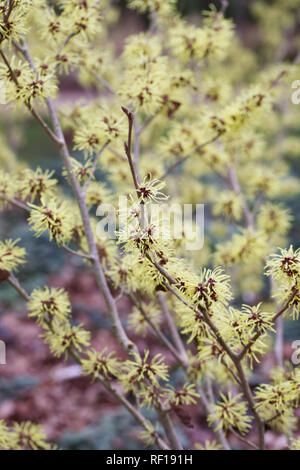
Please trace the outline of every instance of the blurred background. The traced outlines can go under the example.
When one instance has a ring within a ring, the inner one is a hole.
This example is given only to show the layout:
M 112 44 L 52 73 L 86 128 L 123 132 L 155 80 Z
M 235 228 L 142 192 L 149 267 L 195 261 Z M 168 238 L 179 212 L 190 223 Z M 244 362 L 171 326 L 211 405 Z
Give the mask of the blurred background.
M 78 367 L 53 358 L 39 336 L 39 329 L 32 321 L 26 318 L 26 312 L 15 291 L 8 284 L 1 284 L 0 289 L 0 338 L 7 344 L 7 366 L 0 365 L 0 418 L 19 421 L 28 419 L 43 425 L 48 436 L 64 449 L 134 449 L 143 448 L 143 444 L 137 439 L 138 429 L 130 416 L 97 384 L 91 384 L 89 379 L 79 377 Z M 27 290 L 47 284 L 66 288 L 70 294 L 75 318 L 90 328 L 93 333 L 93 346 L 100 349 L 115 342 L 105 315 L 99 316 L 99 308 L 104 310 L 104 305 L 99 304 L 99 298 L 94 280 L 78 259 L 57 248 L 53 242 L 49 244 L 47 236 L 36 239 L 28 230 L 23 212 L 15 209 L 0 213 L 0 239 L 20 237 L 31 258 L 18 275 Z M 23 121 L 18 133 L 9 136 L 12 128 L 8 119 L 0 119 L 0 125 L 18 151 L 19 158 L 34 167 L 61 169 L 61 162 L 55 149 L 48 140 L 46 149 L 44 136 L 39 127 L 31 120 Z M 255 0 L 230 0 L 226 15 L 234 19 L 240 39 L 247 47 L 255 52 L 263 63 L 264 57 L 264 40 L 259 20 L 251 8 Z M 115 1 L 122 9 L 119 22 L 110 33 L 118 50 L 122 50 L 124 38 L 129 34 L 147 29 L 149 19 L 125 8 L 125 1 Z M 200 408 L 189 410 L 194 419 L 195 427 L 184 427 L 183 442 L 192 448 L 193 443 L 213 438 Z M 178 0 L 178 8 L 195 23 L 199 23 L 199 13 L 212 3 L 219 7 L 221 3 L 201 0 Z M 60 101 L 68 101 L 81 96 L 83 92 L 73 76 L 63 78 Z M 299 236 L 300 200 L 295 197 L 288 202 L 295 218 L 290 238 L 291 242 L 298 246 Z M 297 323 L 285 322 L 285 345 L 287 358 L 291 351 L 290 346 L 292 339 L 300 339 L 300 328 Z M 279 448 L 284 445 L 280 438 L 268 430 L 267 441 L 269 447 Z M 292 58 L 297 55 L 293 41 L 287 43 L 284 59 Z M 300 176 L 300 168 L 296 158 L 290 162 L 294 174 Z M 130 306 L 124 299 L 121 306 L 124 318 L 130 310 Z M 153 351 L 167 353 L 154 340 Z M 180 378 L 180 372 L 174 371 L 172 379 L 175 384 Z M 272 362 L 267 357 L 264 366 L 267 370 Z M 282 12 L 284 13 L 286 1 L 282 0 Z M 240 448 L 240 443 L 233 440 L 233 444 Z M 114 348 L 122 355 L 116 343 Z M 271 1 L 259 2 L 272 5 Z M 65 186 L 65 182 L 61 177 L 61 183 Z M 253 382 L 257 379 L 254 373 Z

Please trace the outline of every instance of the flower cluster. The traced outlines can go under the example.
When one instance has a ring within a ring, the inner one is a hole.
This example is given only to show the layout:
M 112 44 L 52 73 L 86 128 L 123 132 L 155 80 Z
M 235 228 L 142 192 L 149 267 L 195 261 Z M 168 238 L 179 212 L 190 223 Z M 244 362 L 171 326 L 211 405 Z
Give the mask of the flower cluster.
M 70 207 L 66 201 L 59 201 L 55 199 L 47 200 L 43 197 L 41 199 L 41 206 L 30 204 L 32 208 L 29 219 L 29 223 L 32 229 L 35 233 L 37 237 L 41 236 L 44 232 L 49 231 L 49 236 L 50 242 L 53 238 L 58 245 L 67 244 L 72 239 L 73 219 L 70 212 Z
M 143 356 L 135 355 L 134 360 L 126 361 L 123 365 L 122 370 L 122 374 L 120 378 L 121 382 L 127 390 L 135 389 L 136 386 L 149 383 L 155 386 L 159 387 L 159 379 L 166 381 L 168 378 L 168 368 L 163 361 L 164 359 L 160 353 L 151 358 L 149 356 L 149 350 L 145 350 Z
M 71 306 L 68 295 L 63 289 L 58 289 L 45 287 L 44 289 L 37 289 L 32 292 L 30 300 L 27 305 L 29 316 L 36 318 L 39 324 L 44 325 L 51 324 L 54 322 L 62 322 L 70 316 Z
M 31 203 L 37 200 L 40 201 L 42 197 L 49 200 L 54 196 L 55 192 L 55 188 L 57 184 L 57 180 L 52 177 L 55 172 L 47 170 L 44 172 L 38 167 L 35 171 L 28 169 L 25 170 L 22 175 L 22 179 L 20 183 L 20 193 L 23 200 L 29 199 Z
M 2 420 L 0 422 L 0 450 L 49 450 L 53 447 L 47 442 L 45 433 L 41 426 L 32 423 L 28 421 L 23 422 L 19 423 L 13 423 L 13 425 L 9 426 Z
M 25 264 L 25 253 L 26 255 L 25 249 L 18 246 L 17 244 L 20 240 L 11 241 L 13 240 L 7 240 L 3 242 L 0 241 L 0 270 L 9 271 L 9 272 L 13 271 L 20 265 Z
M 279 254 L 275 254 L 269 258 L 266 267 L 266 274 L 273 277 L 277 281 L 278 289 L 273 295 L 283 303 L 288 303 L 289 307 L 294 319 L 298 319 L 300 312 L 300 249 L 294 250 L 292 246 L 287 249 L 281 249 Z
M 251 416 L 249 416 L 246 403 L 243 401 L 241 401 L 241 394 L 233 396 L 230 392 L 227 396 L 221 393 L 221 400 L 215 405 L 213 405 L 212 410 L 208 417 L 208 421 L 211 426 L 217 419 L 219 422 L 218 427 L 226 430 L 232 427 L 237 429 L 241 434 L 245 434 L 250 429 L 252 420 Z
M 99 374 L 110 380 L 112 377 L 116 377 L 120 369 L 120 364 L 119 360 L 115 356 L 114 352 L 106 353 L 107 348 L 104 348 L 104 350 L 100 352 L 93 349 L 87 351 L 87 359 L 82 359 L 81 364 L 83 371 L 83 375 L 92 375 L 95 379 Z

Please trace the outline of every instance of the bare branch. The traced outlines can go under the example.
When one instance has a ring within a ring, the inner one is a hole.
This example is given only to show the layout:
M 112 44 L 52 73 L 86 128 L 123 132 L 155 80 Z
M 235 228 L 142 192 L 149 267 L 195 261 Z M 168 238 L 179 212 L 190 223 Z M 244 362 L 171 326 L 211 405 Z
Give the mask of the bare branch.
M 199 151 L 206 146 L 214 142 L 219 138 L 220 134 L 218 133 L 212 138 L 195 147 L 191 154 L 184 156 L 177 160 L 174 164 L 169 167 L 161 177 L 162 180 L 166 177 L 178 167 L 191 157 L 193 154 Z
M 25 204 L 18 200 L 14 198 L 10 198 L 6 196 L 2 193 L 0 193 L 0 199 L 1 199 L 9 203 L 10 204 L 14 205 L 14 206 L 19 208 L 28 212 L 30 212 L 31 209 Z
M 185 367 L 189 367 L 189 361 L 187 353 L 179 333 L 175 324 L 172 316 L 168 308 L 165 297 L 162 293 L 158 293 L 158 298 L 168 326 L 172 339 L 179 353 L 181 358 L 181 362 L 185 363 Z
M 188 362 L 183 360 L 180 354 L 173 346 L 170 342 L 155 324 L 147 314 L 143 307 L 134 294 L 130 293 L 127 293 L 127 295 L 131 301 L 139 310 L 147 322 L 150 326 L 152 330 L 159 340 L 164 344 L 174 357 L 184 368 L 188 368 Z
M 109 145 L 110 141 L 109 139 L 101 148 L 97 154 L 94 159 L 93 166 L 92 166 L 90 175 L 88 179 L 84 185 L 82 189 L 83 193 L 85 194 L 88 187 L 93 177 L 97 167 L 99 160 L 99 159 L 101 156 L 106 147 Z
M 253 443 L 247 439 L 242 436 L 238 433 L 231 427 L 229 427 L 230 431 L 242 442 L 249 446 L 250 447 L 256 450 L 260 450 L 258 449 L 260 448 Z
M 27 301 L 31 300 L 30 299 L 30 297 L 28 293 L 23 289 L 18 280 L 15 276 L 11 273 L 8 279 L 7 280 L 15 289 L 20 295 L 22 297 Z
M 132 140 L 132 135 L 134 119 L 134 114 L 126 108 L 122 106 L 122 110 L 126 115 L 128 119 L 128 125 L 129 123 L 128 132 L 128 141 L 124 143 L 125 152 L 127 156 L 132 176 L 135 188 L 137 191 L 139 188 L 139 184 L 138 177 L 134 162 L 133 161 L 131 152 Z

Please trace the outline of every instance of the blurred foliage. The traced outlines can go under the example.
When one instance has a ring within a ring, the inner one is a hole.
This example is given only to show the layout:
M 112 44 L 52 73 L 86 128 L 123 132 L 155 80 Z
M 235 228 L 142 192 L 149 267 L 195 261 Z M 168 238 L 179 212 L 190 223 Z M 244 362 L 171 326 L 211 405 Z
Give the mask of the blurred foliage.
M 10 378 L 0 378 L 0 401 L 12 399 L 16 397 L 21 393 L 26 391 L 34 387 L 38 384 L 38 378 L 31 376 L 20 376 L 9 379 Z
M 86 427 L 80 431 L 76 432 L 66 432 L 58 442 L 58 447 L 63 450 L 113 450 L 117 448 L 119 450 L 142 450 L 145 448 L 142 442 L 136 438 L 139 431 L 131 415 L 125 410 L 120 409 L 106 414 L 94 424 Z M 154 419 L 154 414 L 152 410 L 143 409 L 143 415 L 150 421 Z M 187 444 L 186 438 L 178 429 L 176 430 L 183 442 Z M 128 429 L 132 429 L 132 436 L 128 435 Z
M 134 429 L 135 425 L 134 421 L 127 411 L 121 409 L 105 415 L 93 425 L 89 426 L 78 432 L 69 432 L 64 434 L 58 443 L 59 448 L 66 450 L 112 450 L 116 448 L 120 449 L 135 450 L 141 450 L 144 448 L 142 443 L 132 437 L 128 436 L 128 429 Z

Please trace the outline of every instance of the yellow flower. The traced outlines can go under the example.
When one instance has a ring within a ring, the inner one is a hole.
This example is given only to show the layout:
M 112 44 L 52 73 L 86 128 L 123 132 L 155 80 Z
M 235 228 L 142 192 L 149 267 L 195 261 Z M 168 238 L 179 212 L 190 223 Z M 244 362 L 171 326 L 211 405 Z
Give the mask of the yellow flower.
M 1 194 L 5 197 L 10 198 L 14 197 L 17 188 L 13 180 L 12 175 L 7 172 L 2 171 L 0 167 L 0 208 L 1 210 L 3 206 L 7 206 L 7 202 L 6 201 L 1 199 Z
M 276 413 L 277 412 L 281 413 L 287 411 L 290 406 L 292 401 L 294 401 L 297 395 L 297 391 L 295 391 L 295 387 L 292 381 L 284 381 L 278 384 L 263 384 L 257 387 L 255 391 L 255 398 L 257 401 L 256 407 L 259 412 L 263 413 L 267 413 L 271 410 Z
M 196 404 L 200 396 L 199 395 L 196 391 L 195 385 L 193 384 L 186 383 L 183 387 L 178 390 L 174 389 L 171 386 L 168 392 L 168 399 L 170 403 L 174 404 L 175 407 L 183 406 L 187 405 Z
M 300 450 L 300 438 L 292 440 L 290 445 L 289 448 L 291 450 Z
M 122 368 L 123 372 L 120 378 L 122 384 L 127 391 L 135 388 L 135 386 L 141 384 L 149 382 L 156 386 L 159 386 L 159 379 L 168 380 L 168 368 L 163 362 L 163 358 L 161 354 L 157 354 L 151 360 L 149 357 L 149 350 L 146 350 L 143 357 L 138 354 L 135 354 L 135 360 L 131 361 L 126 361 Z
M 92 181 L 89 185 L 86 192 L 86 202 L 88 206 L 92 206 L 94 205 L 98 206 L 101 204 L 107 204 L 111 203 L 111 193 L 109 189 L 102 183 L 94 181 Z
M 51 446 L 46 440 L 46 436 L 41 426 L 33 424 L 29 420 L 21 423 L 14 423 L 10 433 L 10 437 L 11 447 L 14 450 L 50 450 Z
M 289 211 L 280 205 L 271 203 L 267 203 L 262 206 L 258 215 L 257 223 L 257 227 L 275 240 L 280 240 L 280 235 L 286 235 L 286 234 L 290 228 L 292 218 Z
M 3 420 L 0 420 L 0 449 L 3 450 L 3 449 L 6 450 L 10 448 L 12 448 L 11 443 L 11 436 L 9 432 L 9 430 L 6 424 Z
M 67 322 L 56 322 L 52 324 L 51 329 L 45 330 L 42 336 L 47 344 L 49 344 L 50 350 L 53 355 L 60 358 L 64 354 L 68 356 L 70 351 L 82 352 L 83 347 L 88 347 L 90 344 L 90 332 L 86 331 L 81 325 L 76 326 L 72 326 Z
M 198 450 L 212 451 L 215 450 L 222 450 L 222 446 L 215 440 L 211 441 L 206 440 L 204 445 L 197 443 L 195 443 L 195 448 Z
M 50 242 L 53 238 L 58 245 L 67 244 L 72 239 L 73 219 L 68 202 L 64 201 L 58 201 L 57 199 L 47 200 L 43 197 L 41 199 L 41 206 L 30 204 L 32 208 L 29 219 L 29 223 L 32 229 L 35 233 L 37 237 L 41 236 L 44 232 L 49 231 L 49 236 Z
M 243 212 L 243 207 L 242 202 L 239 196 L 233 191 L 222 191 L 218 196 L 213 208 L 213 215 L 222 215 L 226 216 L 230 219 L 237 221 L 241 219 Z
M 25 264 L 25 258 L 26 252 L 24 248 L 17 246 L 19 239 L 14 241 L 10 240 L 7 240 L 3 242 L 0 241 L 0 270 L 5 270 L 10 272 L 15 270 L 19 264 Z
M 16 89 L 16 99 L 21 102 L 27 104 L 32 107 L 34 99 L 38 99 L 43 100 L 47 98 L 55 98 L 57 90 L 57 86 L 55 77 L 51 73 L 47 74 L 43 74 L 43 76 L 36 76 L 35 72 L 31 71 L 26 79 L 18 80 L 19 84 Z
M 246 327 L 256 332 L 258 331 L 262 333 L 268 330 L 274 331 L 273 327 L 274 325 L 272 320 L 273 316 L 274 316 L 272 312 L 266 312 L 262 311 L 261 307 L 262 303 L 257 304 L 259 305 L 254 306 L 242 305 L 242 314 L 244 318 L 246 323 Z
M 242 229 L 240 233 L 235 233 L 229 241 L 217 244 L 215 256 L 215 262 L 229 266 L 239 263 L 243 263 L 248 264 L 258 262 L 258 260 L 263 260 L 268 250 L 267 239 L 265 234 L 261 231 L 255 231 L 251 229 Z
M 8 21 L 1 21 L 0 26 L 0 30 L 1 38 L 8 40 L 10 42 L 13 40 L 19 41 L 20 36 L 27 33 L 26 22 L 26 17 L 28 13 L 28 10 L 31 6 L 31 2 L 26 0 L 19 6 L 17 3 L 13 5 L 11 9 L 9 8 L 10 4 L 8 4 L 2 8 L 2 15 L 8 15 Z
M 101 151 L 106 144 L 111 140 L 114 144 L 117 142 L 121 142 L 125 141 L 127 129 L 125 119 L 120 112 L 117 113 L 114 109 L 110 109 L 106 106 L 98 107 L 86 106 L 81 112 L 81 117 L 77 121 L 77 125 L 74 137 L 74 149 L 83 151 L 86 158 L 96 152 Z
M 247 406 L 245 402 L 241 400 L 241 394 L 236 395 L 234 396 L 229 392 L 227 397 L 221 392 L 221 399 L 216 405 L 212 405 L 212 411 L 208 417 L 208 422 L 211 426 L 216 420 L 220 421 L 216 428 L 217 429 L 224 428 L 222 429 L 226 430 L 230 427 L 236 428 L 241 434 L 247 433 L 251 426 L 252 417 L 247 414 Z
M 280 254 L 277 253 L 270 256 L 266 264 L 266 276 L 272 276 L 280 281 L 292 281 L 292 282 L 300 276 L 300 248 L 296 250 L 293 249 L 293 246 L 290 246 L 288 250 L 286 249 L 280 249 Z
M 227 305 L 232 298 L 231 288 L 229 283 L 230 279 L 229 276 L 224 273 L 222 268 L 218 267 L 213 270 L 205 269 L 200 273 L 198 284 L 194 288 L 194 294 L 192 298 L 196 305 L 199 305 L 205 308 L 209 308 L 212 304 L 217 303 Z
M 58 181 L 52 178 L 54 171 L 48 171 L 50 170 L 42 171 L 39 167 L 34 171 L 30 169 L 26 169 L 22 176 L 20 183 L 20 192 L 22 197 L 25 201 L 28 197 L 31 203 L 36 200 L 40 201 L 42 197 L 49 199 L 54 196 L 54 189 Z
M 144 13 L 148 10 L 152 11 L 152 9 L 157 12 L 164 15 L 172 13 L 176 0 L 154 0 L 156 1 L 150 0 L 129 0 L 128 4 L 129 8 L 135 9 L 142 13 Z
M 148 319 L 157 327 L 159 327 L 161 320 L 161 313 L 156 305 L 151 303 L 147 304 L 142 302 L 141 308 L 134 307 L 132 311 L 128 317 L 128 322 L 129 328 L 134 330 L 136 334 L 140 334 L 144 338 L 148 332 L 151 331 L 151 327 L 149 323 Z
M 115 356 L 115 352 L 111 352 L 107 353 L 107 348 L 104 348 L 101 352 L 94 349 L 88 350 L 86 353 L 88 357 L 87 359 L 81 359 L 81 366 L 83 371 L 83 375 L 92 375 L 96 379 L 99 374 L 107 379 L 111 379 L 117 377 L 120 369 L 120 364 L 119 360 Z
M 72 173 L 75 175 L 77 179 L 80 184 L 85 183 L 91 175 L 92 173 L 92 162 L 89 158 L 86 162 L 82 163 L 74 158 L 71 158 L 72 168 Z M 69 179 L 69 174 L 68 170 L 64 167 L 62 173 L 62 175 Z
M 44 325 L 48 323 L 65 321 L 71 314 L 71 306 L 68 294 L 62 289 L 50 288 L 46 286 L 44 289 L 35 289 L 31 294 L 27 306 L 29 313 L 29 317 L 33 317 L 36 318 L 39 324 Z
M 145 446 L 148 447 L 153 446 L 153 444 L 155 444 L 157 437 L 157 430 L 155 429 L 150 421 L 147 421 L 147 428 L 141 431 L 138 436 L 140 440 L 144 442 Z

